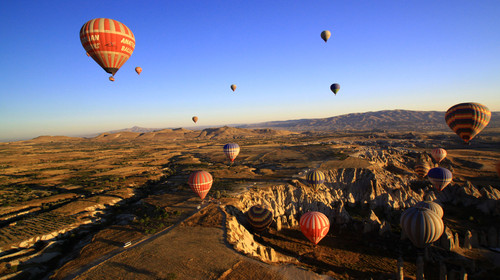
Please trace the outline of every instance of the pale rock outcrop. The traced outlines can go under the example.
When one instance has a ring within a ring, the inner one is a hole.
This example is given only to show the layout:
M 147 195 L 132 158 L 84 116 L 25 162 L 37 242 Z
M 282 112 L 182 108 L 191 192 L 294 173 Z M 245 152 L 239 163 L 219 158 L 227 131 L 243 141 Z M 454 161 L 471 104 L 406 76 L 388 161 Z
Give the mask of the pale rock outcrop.
M 228 214 L 226 219 L 227 237 L 228 242 L 233 245 L 234 249 L 245 254 L 256 258 L 264 262 L 293 262 L 296 260 L 294 258 L 280 254 L 274 251 L 274 249 L 265 247 L 254 240 L 253 235 L 242 225 L 237 221 L 236 217 Z
M 443 248 L 450 251 L 456 248 L 455 239 L 452 231 L 447 227 L 446 226 L 444 232 L 440 238 L 440 243 Z
M 363 231 L 364 233 L 368 233 L 374 231 L 378 231 L 382 223 L 380 221 L 372 209 L 370 215 L 368 219 L 364 221 L 364 227 Z

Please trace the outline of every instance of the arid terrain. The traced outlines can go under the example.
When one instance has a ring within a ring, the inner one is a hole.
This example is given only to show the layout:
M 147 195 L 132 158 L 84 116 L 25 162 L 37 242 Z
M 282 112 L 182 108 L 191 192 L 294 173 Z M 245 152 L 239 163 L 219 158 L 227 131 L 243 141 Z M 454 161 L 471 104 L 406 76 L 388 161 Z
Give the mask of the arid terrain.
M 466 272 L 470 279 L 492 279 L 500 273 L 500 253 L 493 250 L 500 247 L 500 179 L 495 170 L 495 164 L 500 158 L 500 131 L 494 127 L 484 131 L 471 145 L 464 145 L 452 131 L 336 132 L 293 132 L 282 130 L 223 127 L 202 130 L 170 129 L 147 132 L 112 132 L 90 138 L 41 136 L 32 140 L 0 144 L 0 279 L 252 279 L 304 279 L 396 279 L 398 259 L 403 258 L 405 279 L 415 279 L 417 251 L 408 239 L 402 239 L 399 218 L 403 210 L 425 199 L 435 200 L 443 206 L 446 231 L 429 249 L 425 264 L 426 279 L 438 279 L 444 267 L 451 280 Z M 446 148 L 449 156 L 439 165 L 453 172 L 453 182 L 441 192 L 436 192 L 427 180 L 419 180 L 413 169 L 420 154 L 434 165 L 429 153 L 435 147 Z M 297 223 L 301 214 L 311 210 L 320 211 L 328 216 L 331 226 L 328 235 L 314 247 L 302 234 Z M 245 213 L 255 204 L 264 204 L 273 210 L 274 219 L 269 229 L 256 234 L 247 223 Z M 205 170 L 213 174 L 214 184 L 203 203 L 188 187 L 187 178 L 194 170 Z M 318 168 L 326 174 L 326 182 L 316 193 L 306 184 L 305 175 L 311 168 Z M 231 166 L 222 151 L 223 144 L 237 142 L 242 150 Z M 472 248 L 465 248 L 466 237 Z

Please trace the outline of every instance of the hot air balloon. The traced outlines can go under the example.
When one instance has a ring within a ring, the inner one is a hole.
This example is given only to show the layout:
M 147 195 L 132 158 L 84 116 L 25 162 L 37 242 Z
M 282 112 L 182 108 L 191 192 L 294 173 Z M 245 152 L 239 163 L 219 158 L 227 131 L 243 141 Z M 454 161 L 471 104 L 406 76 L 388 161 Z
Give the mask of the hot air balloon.
M 109 79 L 110 81 L 114 82 L 115 80 L 113 76 L 110 76 Z
M 108 73 L 115 75 L 122 65 L 126 62 L 133 52 L 135 47 L 135 37 L 129 28 L 123 24 L 115 20 L 106 18 L 97 18 L 89 21 L 83 25 L 80 31 L 80 38 L 82 45 L 90 56 Z
M 427 208 L 415 207 L 410 207 L 401 214 L 400 223 L 403 231 L 409 238 L 414 245 L 419 248 L 423 248 L 440 238 L 444 230 L 444 224 L 441 218 L 434 211 Z
M 325 177 L 324 173 L 319 170 L 316 169 L 311 171 L 307 174 L 306 179 L 307 183 L 316 191 L 318 190 L 321 185 L 325 182 Z
M 313 211 L 309 211 L 301 216 L 299 223 L 302 232 L 312 243 L 316 244 L 328 233 L 330 226 L 329 220 L 326 215 L 320 212 Z
M 491 117 L 491 113 L 489 109 L 485 106 L 481 104 L 477 103 L 462 103 L 453 106 L 446 111 L 445 118 L 446 122 L 451 129 L 466 143 L 467 143 L 471 140 L 487 126 L 489 122 Z
M 432 150 L 431 155 L 437 163 L 440 163 L 445 157 L 446 159 L 447 154 L 446 150 L 441 148 L 437 148 Z
M 425 177 L 430 169 L 430 167 L 427 161 L 422 160 L 424 159 L 419 159 L 416 164 L 415 167 L 415 171 L 419 177 L 421 179 Z
M 238 155 L 240 151 L 240 148 L 238 144 L 234 143 L 231 143 L 224 145 L 223 149 L 224 153 L 229 160 L 233 163 L 235 159 Z
M 195 171 L 190 175 L 188 179 L 188 183 L 192 190 L 203 200 L 212 186 L 213 180 L 211 174 L 205 171 Z
M 440 167 L 436 167 L 429 170 L 430 171 L 426 174 L 429 180 L 432 184 L 438 191 L 442 191 L 452 180 L 452 174 L 448 169 Z
M 236 90 L 236 86 L 237 85 L 233 84 L 229 87 L 231 88 L 233 92 Z
M 140 75 L 142 71 L 142 68 L 140 67 L 136 67 L 135 70 L 136 71 L 138 75 Z
M 340 85 L 336 83 L 335 83 L 331 85 L 330 88 L 332 92 L 336 95 L 336 94 L 340 89 Z
M 441 218 L 443 217 L 444 212 L 442 208 L 438 203 L 430 201 L 421 201 L 414 205 L 414 207 L 419 208 L 417 207 L 427 208 L 433 211 Z
M 273 219 L 273 214 L 271 210 L 266 207 L 262 205 L 255 205 L 250 208 L 246 214 L 248 221 L 254 230 L 258 231 L 262 231 L 264 230 L 272 223 Z
M 198 117 L 197 116 L 193 116 L 192 119 L 194 123 L 197 123 L 198 119 Z
M 331 32 L 327 30 L 321 32 L 321 37 L 325 42 L 326 43 L 331 36 Z

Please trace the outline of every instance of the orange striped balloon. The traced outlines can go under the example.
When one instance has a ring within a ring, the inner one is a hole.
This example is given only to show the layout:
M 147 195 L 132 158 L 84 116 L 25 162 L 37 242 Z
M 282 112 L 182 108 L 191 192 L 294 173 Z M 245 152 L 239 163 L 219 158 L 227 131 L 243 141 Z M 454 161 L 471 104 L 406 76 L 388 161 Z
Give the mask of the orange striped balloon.
M 456 105 L 455 105 L 448 109 L 445 115 L 445 120 L 448 125 L 461 139 L 467 143 L 471 140 L 488 125 L 491 117 L 491 111 L 485 106 L 481 104 L 477 103 L 461 103 Z
M 213 179 L 211 174 L 205 171 L 195 171 L 190 175 L 188 179 L 188 183 L 191 188 L 202 200 L 205 198 L 211 187 L 213 182 Z
M 135 49 L 135 38 L 131 30 L 123 24 L 115 20 L 106 18 L 97 18 L 89 21 L 83 25 L 80 31 L 80 38 L 82 45 L 90 56 L 108 73 L 114 75 L 129 58 Z
M 437 163 L 440 163 L 445 157 L 446 159 L 447 154 L 446 150 L 441 148 L 436 148 L 431 151 L 431 155 Z
M 329 220 L 326 215 L 320 212 L 313 211 L 309 211 L 301 216 L 299 224 L 302 232 L 312 243 L 317 244 L 328 233 L 330 226 Z

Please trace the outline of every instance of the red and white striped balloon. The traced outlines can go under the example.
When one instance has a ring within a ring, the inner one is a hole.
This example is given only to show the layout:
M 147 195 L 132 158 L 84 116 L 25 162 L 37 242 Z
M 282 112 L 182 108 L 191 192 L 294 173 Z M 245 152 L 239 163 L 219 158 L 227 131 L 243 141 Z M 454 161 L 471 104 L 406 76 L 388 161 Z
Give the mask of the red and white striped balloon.
M 302 233 L 313 243 L 316 244 L 328 233 L 330 227 L 330 223 L 328 217 L 322 213 L 314 211 L 310 211 L 302 215 L 299 222 Z
M 446 150 L 441 148 L 437 148 L 432 150 L 431 155 L 437 163 L 440 163 L 445 157 L 446 159 L 447 154 Z
M 192 190 L 203 200 L 209 191 L 212 185 L 213 181 L 213 179 L 211 174 L 205 171 L 195 171 L 189 176 L 188 183 Z

